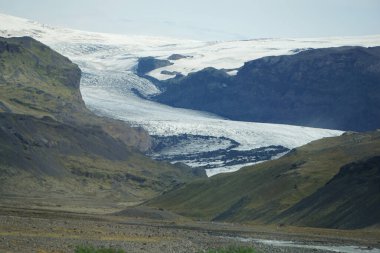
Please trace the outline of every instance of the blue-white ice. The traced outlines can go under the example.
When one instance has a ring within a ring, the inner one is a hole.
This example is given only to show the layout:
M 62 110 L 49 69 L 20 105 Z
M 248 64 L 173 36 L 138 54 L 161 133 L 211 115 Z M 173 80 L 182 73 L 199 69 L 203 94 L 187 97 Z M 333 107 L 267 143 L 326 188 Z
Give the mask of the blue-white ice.
M 338 38 L 290 39 L 259 39 L 248 41 L 209 42 L 144 36 L 130 36 L 87 32 L 69 29 L 52 27 L 28 20 L 0 14 L 0 36 L 6 37 L 15 36 L 31 36 L 41 41 L 72 60 L 79 65 L 83 72 L 81 91 L 86 105 L 97 113 L 126 121 L 134 125 L 143 127 L 151 134 L 165 136 L 188 134 L 229 138 L 241 144 L 235 149 L 246 150 L 273 145 L 280 145 L 290 149 L 320 138 L 341 135 L 341 131 L 274 124 L 267 124 L 227 120 L 211 114 L 197 111 L 175 108 L 150 101 L 134 94 L 133 89 L 146 97 L 159 93 L 157 87 L 147 80 L 134 75 L 134 69 L 139 57 L 150 56 L 164 59 L 174 53 L 186 55 L 191 57 L 173 61 L 173 65 L 152 71 L 148 74 L 159 79 L 171 78 L 170 76 L 161 74 L 162 70 L 175 71 L 185 74 L 208 67 L 231 69 L 240 67 L 246 61 L 270 55 L 293 54 L 295 50 L 306 48 L 317 48 L 348 45 L 375 46 L 380 45 L 380 36 L 343 37 Z M 222 148 L 225 143 L 213 141 L 209 143 L 198 141 L 192 145 L 188 143 L 173 150 L 165 150 L 165 152 L 182 152 L 186 154 L 196 151 L 210 151 Z M 224 166 L 208 171 L 208 175 L 237 170 L 245 164 L 244 163 L 232 166 Z M 198 166 L 194 161 L 185 161 L 192 166 Z M 212 163 L 217 164 L 219 160 L 215 159 Z

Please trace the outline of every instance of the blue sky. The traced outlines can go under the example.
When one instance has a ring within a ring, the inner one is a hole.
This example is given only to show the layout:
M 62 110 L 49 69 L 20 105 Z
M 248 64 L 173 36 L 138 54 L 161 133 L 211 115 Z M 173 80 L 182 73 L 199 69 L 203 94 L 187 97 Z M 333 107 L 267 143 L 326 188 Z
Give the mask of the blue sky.
M 185 38 L 207 40 L 224 40 L 247 39 L 270 37 L 308 37 L 361 35 L 380 34 L 380 0 L 220 0 L 110 0 L 106 1 L 94 0 L 67 0 L 63 1 L 43 0 L 0 0 L 0 12 L 35 20 L 45 23 L 84 30 L 115 33 L 167 36 Z

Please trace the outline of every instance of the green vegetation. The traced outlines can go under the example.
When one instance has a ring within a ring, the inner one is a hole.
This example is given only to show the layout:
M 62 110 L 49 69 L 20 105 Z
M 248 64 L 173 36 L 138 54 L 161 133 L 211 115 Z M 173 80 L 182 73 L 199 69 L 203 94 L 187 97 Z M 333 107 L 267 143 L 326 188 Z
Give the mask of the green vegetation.
M 74 117 L 78 113 L 86 111 L 79 90 L 79 84 L 81 73 L 80 69 L 68 59 L 60 55 L 46 46 L 28 37 L 11 38 L 10 39 L 0 38 L 0 99 L 3 105 L 3 112 L 6 108 L 13 113 L 33 115 L 37 117 L 48 116 L 63 120 L 68 117 Z
M 59 54 L 43 44 L 29 37 L 13 38 L 0 38 L 0 112 L 9 112 L 18 114 L 29 115 L 39 118 L 47 116 L 59 121 L 71 124 L 91 124 L 100 127 L 108 134 L 123 141 L 126 145 L 136 147 L 139 149 L 144 150 L 148 148 L 150 143 L 149 135 L 141 129 L 132 128 L 120 121 L 98 117 L 90 112 L 85 106 L 80 93 L 79 87 L 81 71 L 77 65 L 73 63 L 67 58 Z
M 75 252 L 73 253 L 125 253 L 125 251 L 120 249 L 105 248 L 101 248 L 97 249 L 91 246 L 78 246 L 75 250 Z
M 217 249 L 212 249 L 205 252 L 207 253 L 259 253 L 259 251 L 255 250 L 256 249 L 249 247 L 245 247 L 231 246 L 227 248 Z
M 278 219 L 289 223 L 297 221 L 302 217 L 308 217 L 303 225 L 310 226 L 328 227 L 333 228 L 338 227 L 346 229 L 355 228 L 363 228 L 377 224 L 380 220 L 380 190 L 379 186 L 380 178 L 380 156 L 373 157 L 345 165 L 340 170 L 331 180 L 315 192 L 284 212 Z
M 133 128 L 120 121 L 98 117 L 87 109 L 81 97 L 79 87 L 81 72 L 77 65 L 38 41 L 28 37 L 20 38 L 0 38 L 0 186 L 0 194 L 4 200 L 8 196 L 27 196 L 31 199 L 42 199 L 51 205 L 66 205 L 66 200 L 71 202 L 73 206 L 95 204 L 106 206 L 116 203 L 139 203 L 194 178 L 191 170 L 181 170 L 168 163 L 155 162 L 136 150 L 146 150 L 150 145 L 150 137 L 143 129 Z
M 155 207 L 162 208 L 187 216 L 205 220 L 217 220 L 239 222 L 251 222 L 264 224 L 279 223 L 302 225 L 307 224 L 309 218 L 307 214 L 293 219 L 287 223 L 285 217 L 280 218 L 281 214 L 302 200 L 315 192 L 337 174 L 343 165 L 380 154 L 380 131 L 375 132 L 348 134 L 342 136 L 318 140 L 296 149 L 279 159 L 244 168 L 235 173 L 221 174 L 207 179 L 195 181 L 152 200 L 147 204 Z M 342 220 L 337 220 L 334 227 L 342 227 L 346 225 Z M 348 202 L 346 208 L 356 206 L 356 202 Z M 318 218 L 314 215 L 312 219 L 324 221 Z M 336 206 L 329 206 L 334 211 Z M 363 183 L 363 190 L 367 189 Z

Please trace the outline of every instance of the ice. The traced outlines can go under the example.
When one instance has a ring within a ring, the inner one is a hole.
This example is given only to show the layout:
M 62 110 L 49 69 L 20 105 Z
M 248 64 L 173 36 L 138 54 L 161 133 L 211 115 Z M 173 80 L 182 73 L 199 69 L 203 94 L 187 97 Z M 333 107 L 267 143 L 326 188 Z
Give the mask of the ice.
M 150 56 L 166 59 L 174 53 L 191 57 L 174 60 L 172 65 L 154 70 L 147 74 L 158 79 L 169 79 L 170 75 L 160 74 L 163 70 L 180 72 L 185 75 L 191 72 L 197 71 L 207 67 L 214 67 L 220 69 L 236 69 L 240 67 L 247 61 L 267 56 L 290 54 L 309 48 L 319 48 L 343 46 L 347 45 L 354 46 L 380 46 L 380 35 L 347 37 L 311 38 L 293 38 L 259 39 L 236 41 L 216 41 L 210 42 L 163 37 L 141 36 L 122 35 L 79 31 L 71 29 L 53 27 L 32 21 L 3 14 L 0 14 L 0 35 L 5 37 L 14 36 L 31 36 L 49 45 L 54 49 L 66 55 L 82 66 L 86 65 L 94 69 L 117 71 L 132 71 L 136 64 L 139 57 Z M 230 74 L 236 74 L 236 70 L 232 70 Z
M 242 41 L 218 41 L 210 42 L 169 38 L 165 37 L 131 36 L 89 32 L 53 27 L 24 19 L 2 14 L 0 14 L 0 36 L 6 37 L 21 36 L 30 36 L 48 45 L 55 50 L 66 56 L 79 65 L 83 72 L 81 84 L 81 91 L 86 105 L 92 110 L 99 114 L 127 121 L 133 125 L 144 127 L 150 134 L 160 136 L 174 136 L 184 134 L 229 138 L 239 143 L 234 149 L 242 151 L 275 145 L 279 145 L 291 149 L 320 138 L 340 135 L 342 131 L 285 125 L 235 121 L 225 119 L 209 113 L 171 107 L 150 101 L 145 99 L 160 92 L 156 86 L 146 79 L 139 77 L 134 73 L 139 57 L 151 56 L 164 59 L 175 53 L 190 57 L 171 61 L 173 65 L 154 70 L 148 74 L 158 79 L 166 79 L 172 76 L 161 74 L 161 70 L 176 71 L 185 75 L 191 72 L 200 70 L 206 67 L 214 67 L 220 69 L 226 69 L 230 75 L 235 75 L 244 62 L 266 56 L 275 55 L 292 54 L 306 48 L 318 48 L 349 45 L 374 46 L 380 45 L 380 35 L 353 37 L 341 37 L 302 39 L 289 39 L 285 38 L 271 39 L 258 39 Z M 197 151 L 207 152 L 216 150 L 224 147 L 213 140 L 202 142 L 186 143 L 182 150 L 177 149 L 185 154 L 193 154 Z M 236 170 L 247 163 L 225 166 L 216 158 L 212 161 L 207 161 L 212 165 L 221 165 L 207 171 L 209 175 Z M 197 166 L 203 161 L 197 160 L 180 160 L 190 165 Z
M 309 142 L 320 138 L 341 135 L 341 131 L 287 125 L 247 122 L 227 120 L 211 114 L 192 110 L 176 108 L 145 100 L 130 93 L 123 94 L 99 87 L 82 86 L 81 89 L 84 99 L 88 107 L 99 114 L 109 116 L 129 122 L 133 125 L 145 127 L 151 135 L 168 136 L 173 136 L 183 134 L 188 134 L 204 136 L 225 137 L 231 139 L 241 144 L 235 149 L 240 150 L 247 150 L 274 145 L 281 145 L 290 149 L 300 146 Z M 197 143 L 187 146 L 187 150 L 182 150 L 183 153 L 194 151 L 198 152 L 202 151 L 206 152 L 215 150 L 224 146 L 220 145 L 215 145 L 215 142 L 208 145 Z M 212 176 L 224 172 L 230 172 L 235 171 L 243 166 L 252 165 L 252 163 L 243 163 L 239 165 L 227 166 L 223 166 L 207 170 L 207 175 Z M 181 161 L 191 166 L 201 165 L 192 161 Z

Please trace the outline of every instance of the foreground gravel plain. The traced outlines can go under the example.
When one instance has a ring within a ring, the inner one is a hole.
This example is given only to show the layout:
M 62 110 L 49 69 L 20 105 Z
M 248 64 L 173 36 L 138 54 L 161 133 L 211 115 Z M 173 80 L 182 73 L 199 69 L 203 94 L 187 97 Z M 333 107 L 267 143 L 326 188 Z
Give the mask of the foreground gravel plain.
M 165 252 L 169 253 L 196 252 L 203 252 L 207 250 L 235 245 L 250 246 L 254 247 L 263 253 L 290 252 L 294 253 L 325 252 L 332 251 L 275 246 L 247 240 L 241 240 L 237 238 L 256 238 L 276 240 L 295 240 L 302 243 L 324 245 L 334 244 L 357 245 L 379 247 L 380 242 L 376 240 L 378 233 L 368 233 L 362 238 L 355 239 L 351 233 L 331 231 L 331 233 L 322 231 L 318 232 L 291 231 L 284 228 L 273 228 L 250 226 L 244 226 L 236 224 L 218 223 L 194 222 L 173 216 L 163 220 L 161 215 L 149 215 L 149 217 L 143 217 L 146 212 L 139 216 L 140 211 L 127 212 L 127 215 L 98 214 L 90 214 L 37 209 L 31 210 L 18 208 L 0 207 L 0 253 L 6 253 L 10 252 L 25 253 L 37 252 L 41 253 L 52 252 L 59 253 L 74 252 L 75 247 L 79 245 L 92 245 L 96 247 L 110 247 L 123 249 L 127 252 L 150 252 L 154 253 Z

